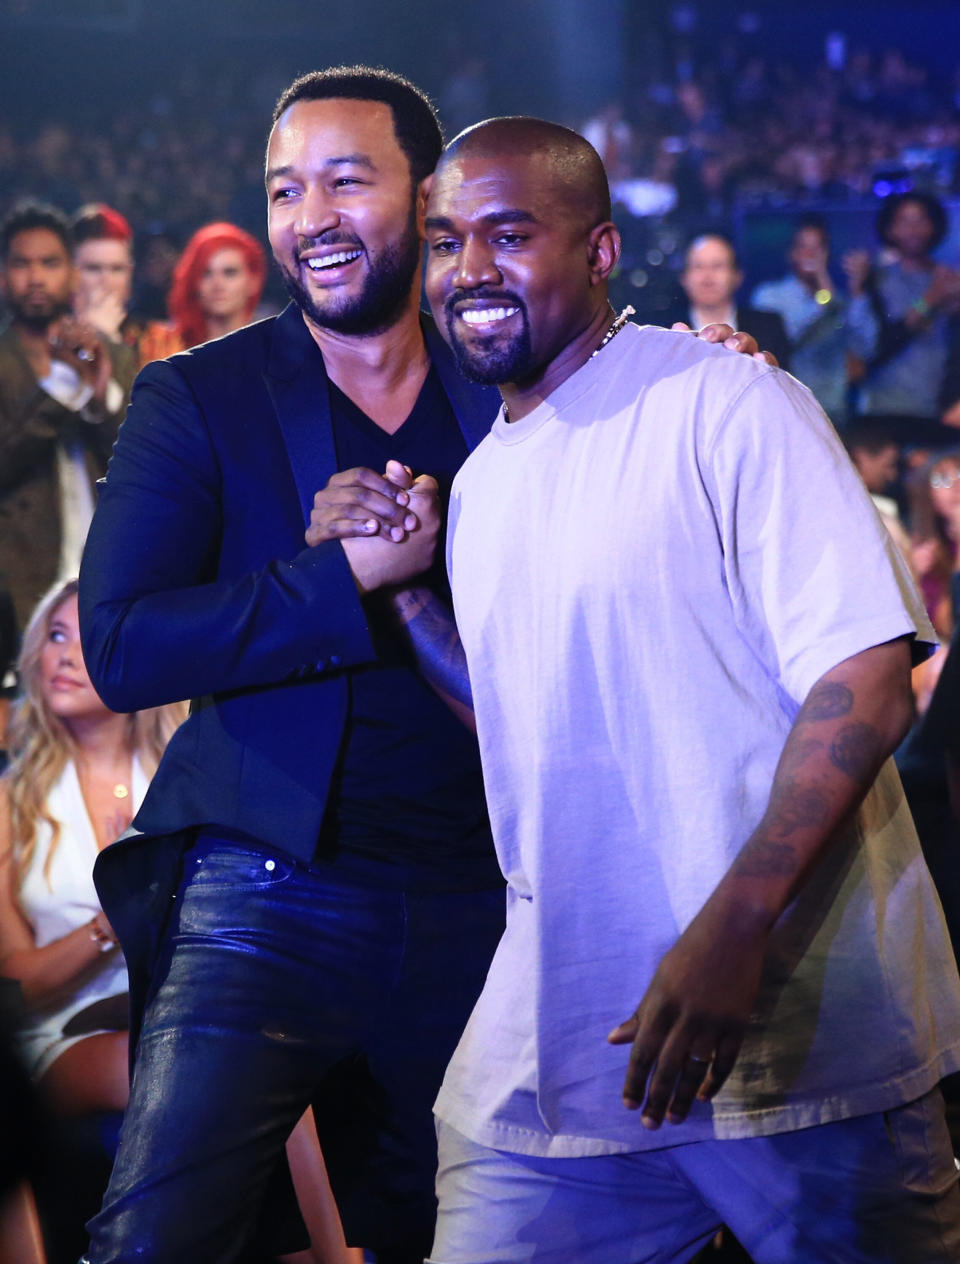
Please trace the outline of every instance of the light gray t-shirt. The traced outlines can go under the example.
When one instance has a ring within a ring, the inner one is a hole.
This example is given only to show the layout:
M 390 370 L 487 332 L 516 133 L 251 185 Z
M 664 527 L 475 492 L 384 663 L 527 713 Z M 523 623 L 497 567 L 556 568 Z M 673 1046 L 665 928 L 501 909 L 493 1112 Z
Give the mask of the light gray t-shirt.
M 469 663 L 495 843 L 508 884 L 508 924 L 479 1001 L 449 1069 L 436 1106 L 440 1117 L 482 1144 L 535 1154 L 580 1155 L 659 1147 L 704 1138 L 768 1134 L 882 1109 L 918 1096 L 960 1064 L 960 984 L 939 907 L 892 764 L 885 768 L 854 826 L 837 839 L 773 934 L 757 1010 L 732 1077 L 712 1105 L 696 1103 L 687 1122 L 649 1133 L 620 1102 L 628 1048 L 608 1046 L 605 1034 L 635 1010 L 663 954 L 697 913 L 764 812 L 776 764 L 798 707 L 818 677 L 852 654 L 905 634 L 934 639 L 920 600 L 850 461 L 810 393 L 787 374 L 676 332 L 629 326 L 528 416 L 510 425 L 502 416 L 456 477 L 451 502 L 448 557 L 457 617 Z

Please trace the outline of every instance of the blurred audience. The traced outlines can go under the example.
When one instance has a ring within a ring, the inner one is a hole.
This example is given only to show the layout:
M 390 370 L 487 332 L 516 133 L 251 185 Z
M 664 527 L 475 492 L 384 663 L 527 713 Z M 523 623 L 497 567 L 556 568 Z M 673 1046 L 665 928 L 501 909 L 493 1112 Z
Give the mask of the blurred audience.
M 899 482 L 900 446 L 895 439 L 874 426 L 854 423 L 844 431 L 843 437 L 846 448 L 868 491 L 887 529 L 908 566 L 914 571 L 910 538 L 902 521 L 899 505 L 893 494 Z
M 49 1102 L 65 1114 L 124 1109 L 127 1094 L 126 969 L 93 887 L 93 863 L 98 852 L 129 826 L 169 737 L 185 715 L 185 706 L 172 706 L 128 716 L 110 713 L 93 690 L 80 653 L 76 580 L 57 586 L 39 605 L 25 631 L 20 660 L 21 693 L 9 731 L 11 763 L 0 785 L 0 974 L 20 981 L 29 1014 L 18 1033 L 24 1057 Z
M 781 366 L 790 369 L 790 348 L 783 321 L 778 313 L 762 311 L 739 304 L 735 299 L 743 280 L 734 245 L 729 238 L 719 232 L 708 232 L 696 237 L 686 250 L 684 267 L 679 280 L 688 302 L 677 307 L 672 321 L 682 321 L 695 329 L 711 323 L 725 323 L 754 337 L 761 348 L 775 354 Z
M 262 294 L 266 275 L 266 257 L 263 248 L 250 234 L 232 224 L 218 221 L 199 229 L 188 242 L 175 268 L 168 303 L 171 319 L 169 325 L 156 322 L 149 324 L 140 339 L 140 363 L 144 364 L 229 333 L 250 322 Z
M 860 411 L 865 415 L 900 418 L 901 434 L 906 441 L 944 443 L 937 426 L 942 418 L 960 423 L 960 398 L 953 393 L 960 387 L 960 272 L 935 259 L 932 253 L 946 235 L 948 223 L 942 202 L 930 195 L 915 191 L 889 197 L 882 202 L 876 218 L 876 233 L 889 255 L 867 275 L 863 283 L 876 321 L 867 356 L 867 371 L 860 387 Z
M 89 683 L 79 646 L 76 580 L 57 586 L 39 605 L 25 631 L 20 661 L 21 694 L 9 730 L 10 767 L 0 782 L 0 976 L 19 982 L 23 1000 L 16 1036 L 20 1057 L 52 1118 L 43 1133 L 43 1160 L 33 1168 L 50 1264 L 75 1259 L 84 1243 L 83 1223 L 95 1211 L 109 1171 L 111 1142 L 128 1095 L 127 970 L 93 888 L 93 864 L 98 852 L 128 826 L 169 736 L 185 715 L 185 707 L 173 706 L 131 716 L 116 715 L 105 708 Z
M 0 286 L 9 311 L 9 322 L 0 332 L 0 566 L 22 627 L 41 594 L 59 577 L 76 573 L 93 509 L 93 484 L 104 472 L 118 424 L 123 415 L 136 364 L 131 349 L 107 340 L 93 324 L 72 314 L 76 278 L 69 225 L 56 209 L 39 204 L 22 204 L 12 210 L 0 226 Z
M 134 268 L 133 247 L 134 243 L 133 230 L 125 218 L 107 205 L 99 203 L 81 207 L 71 221 L 76 272 L 74 311 L 78 317 L 89 322 L 111 343 L 121 342 L 136 348 L 143 325 L 130 314 Z
M 795 226 L 788 254 L 790 272 L 779 280 L 765 282 L 753 289 L 751 304 L 761 311 L 777 313 L 783 321 L 790 344 L 790 370 L 809 387 L 836 426 L 841 427 L 847 420 L 850 356 L 863 354 L 873 333 L 873 321 L 867 298 L 860 293 L 848 298 L 840 293 L 829 269 L 830 236 L 824 217 L 811 215 L 801 218 Z

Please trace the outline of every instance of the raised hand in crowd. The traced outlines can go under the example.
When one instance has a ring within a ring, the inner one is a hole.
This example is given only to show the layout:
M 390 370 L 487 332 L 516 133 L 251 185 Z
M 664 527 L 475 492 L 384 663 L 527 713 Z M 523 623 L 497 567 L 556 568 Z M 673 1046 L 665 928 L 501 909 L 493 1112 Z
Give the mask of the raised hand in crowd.
M 92 284 L 79 286 L 74 297 L 74 314 L 80 321 L 96 330 L 104 337 L 111 341 L 117 342 L 121 341 L 121 327 L 127 315 L 125 305 L 121 296 L 104 281 Z
M 82 382 L 92 389 L 94 398 L 105 406 L 107 389 L 112 373 L 111 362 L 100 332 L 91 322 L 69 315 L 60 318 L 49 327 L 48 336 L 53 357 L 67 364 L 77 372 Z

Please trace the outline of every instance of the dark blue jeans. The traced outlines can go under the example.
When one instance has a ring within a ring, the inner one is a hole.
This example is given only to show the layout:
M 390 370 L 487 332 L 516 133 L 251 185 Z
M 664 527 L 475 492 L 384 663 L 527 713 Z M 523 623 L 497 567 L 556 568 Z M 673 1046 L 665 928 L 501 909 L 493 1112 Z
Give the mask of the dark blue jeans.
M 435 1215 L 436 1148 L 431 1108 L 442 1074 L 480 989 L 503 925 L 503 891 L 406 893 L 305 866 L 279 854 L 209 841 L 190 852 L 159 980 L 145 1013 L 128 1107 L 115 1165 L 101 1211 L 90 1223 L 92 1264 L 225 1264 L 241 1255 L 260 1216 L 271 1212 L 263 1203 L 290 1132 L 329 1069 L 362 1056 L 376 1087 L 377 1145 L 345 1196 L 347 1241 L 373 1248 L 428 1249 Z

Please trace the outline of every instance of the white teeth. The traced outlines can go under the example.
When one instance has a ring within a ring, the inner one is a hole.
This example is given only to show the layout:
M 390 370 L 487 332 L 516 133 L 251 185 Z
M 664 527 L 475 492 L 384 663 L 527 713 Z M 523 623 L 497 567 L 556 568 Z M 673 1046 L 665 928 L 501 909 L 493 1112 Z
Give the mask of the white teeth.
M 313 270 L 320 270 L 324 268 L 348 262 L 359 257 L 362 252 L 358 249 L 355 249 L 306 260 L 307 265 Z
M 485 309 L 466 309 L 458 313 L 466 323 L 474 325 L 481 325 L 503 320 L 519 311 L 518 307 L 501 307 Z

